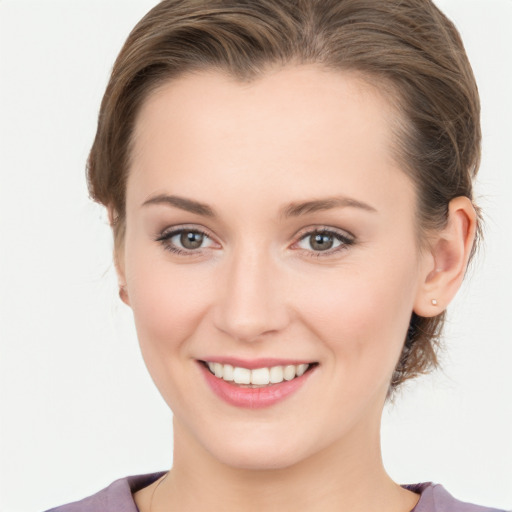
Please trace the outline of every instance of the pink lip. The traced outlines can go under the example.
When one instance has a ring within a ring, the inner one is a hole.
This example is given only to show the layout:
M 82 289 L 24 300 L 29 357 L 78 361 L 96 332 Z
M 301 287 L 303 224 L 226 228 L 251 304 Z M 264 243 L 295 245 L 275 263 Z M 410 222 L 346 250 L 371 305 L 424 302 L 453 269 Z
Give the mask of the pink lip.
M 305 383 L 314 370 L 309 370 L 300 377 L 296 377 L 290 381 L 284 381 L 281 383 L 259 388 L 243 387 L 216 377 L 209 371 L 203 363 L 199 363 L 200 368 L 207 383 L 215 394 L 229 404 L 237 407 L 257 409 L 271 406 L 283 400 L 301 388 Z M 250 368 L 259 368 L 269 366 L 276 366 L 276 364 L 262 364 L 262 361 L 270 361 L 268 360 L 260 360 Z M 242 364 L 235 364 L 232 366 L 241 366 L 248 368 L 247 363 Z M 233 364 L 230 361 L 223 364 Z M 211 362 L 221 362 L 219 361 L 214 361 L 208 360 Z

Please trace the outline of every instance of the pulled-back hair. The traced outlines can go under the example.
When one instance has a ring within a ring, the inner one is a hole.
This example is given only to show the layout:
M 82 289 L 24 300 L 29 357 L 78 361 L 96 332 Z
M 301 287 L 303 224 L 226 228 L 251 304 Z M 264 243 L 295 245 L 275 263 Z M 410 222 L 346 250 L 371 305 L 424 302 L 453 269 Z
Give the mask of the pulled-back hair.
M 240 81 L 252 81 L 263 75 L 269 66 L 315 64 L 334 71 L 355 70 L 369 83 L 381 89 L 398 110 L 400 122 L 393 126 L 396 159 L 415 184 L 417 193 L 417 223 L 421 241 L 429 230 L 442 228 L 447 220 L 449 202 L 459 195 L 472 199 L 472 181 L 478 169 L 480 157 L 480 108 L 477 86 L 460 37 L 455 27 L 430 0 L 164 0 L 153 8 L 133 29 L 116 60 L 101 106 L 97 131 L 88 162 L 89 189 L 92 197 L 115 212 L 113 227 L 116 247 L 123 241 L 125 226 L 125 195 L 132 137 L 137 116 L 143 102 L 158 86 L 188 71 L 217 69 Z M 391 382 L 391 391 L 406 380 L 428 371 L 438 365 L 437 350 L 445 313 L 427 319 L 413 313 L 402 353 Z

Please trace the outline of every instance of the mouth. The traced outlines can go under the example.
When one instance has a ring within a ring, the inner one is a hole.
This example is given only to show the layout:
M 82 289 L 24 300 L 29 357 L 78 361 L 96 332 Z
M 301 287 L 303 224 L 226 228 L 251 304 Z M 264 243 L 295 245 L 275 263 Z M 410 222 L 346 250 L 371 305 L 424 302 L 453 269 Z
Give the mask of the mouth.
M 275 360 L 245 362 L 231 360 L 230 363 L 217 361 L 198 360 L 199 366 L 207 384 L 214 393 L 225 402 L 232 406 L 244 408 L 257 409 L 267 407 L 279 403 L 296 392 L 305 385 L 318 366 L 317 362 L 306 363 L 301 361 L 288 362 L 278 361 L 284 364 L 277 364 Z
M 280 384 L 286 381 L 288 382 L 302 376 L 307 372 L 312 370 L 319 363 L 307 363 L 279 365 L 249 369 L 249 368 L 216 362 L 204 361 L 200 361 L 209 371 L 213 375 L 219 379 L 237 385 L 241 387 L 256 388 L 266 387 Z

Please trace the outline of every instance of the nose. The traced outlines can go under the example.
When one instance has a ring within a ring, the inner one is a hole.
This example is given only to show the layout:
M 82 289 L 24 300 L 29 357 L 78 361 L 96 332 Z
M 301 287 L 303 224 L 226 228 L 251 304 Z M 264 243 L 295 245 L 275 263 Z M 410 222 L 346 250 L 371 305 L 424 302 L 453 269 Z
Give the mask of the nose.
M 289 314 L 287 306 L 286 289 L 282 271 L 272 259 L 271 255 L 267 254 L 263 251 L 249 249 L 232 255 L 229 263 L 225 267 L 222 281 L 219 285 L 220 291 L 214 314 L 215 324 L 218 329 L 235 339 L 248 342 L 256 341 L 271 334 L 277 333 L 283 330 L 289 322 Z

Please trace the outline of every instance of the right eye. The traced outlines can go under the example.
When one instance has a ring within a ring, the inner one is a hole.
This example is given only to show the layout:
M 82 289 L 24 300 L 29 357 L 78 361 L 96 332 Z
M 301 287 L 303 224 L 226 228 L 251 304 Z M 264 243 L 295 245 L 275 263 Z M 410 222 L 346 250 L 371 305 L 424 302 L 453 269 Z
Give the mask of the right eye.
M 211 238 L 205 233 L 200 230 L 194 229 L 181 228 L 163 232 L 157 239 L 157 241 L 162 243 L 165 249 L 177 254 L 182 254 L 186 255 L 192 253 L 196 253 L 203 249 L 215 246 L 215 244 Z

